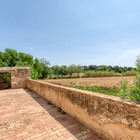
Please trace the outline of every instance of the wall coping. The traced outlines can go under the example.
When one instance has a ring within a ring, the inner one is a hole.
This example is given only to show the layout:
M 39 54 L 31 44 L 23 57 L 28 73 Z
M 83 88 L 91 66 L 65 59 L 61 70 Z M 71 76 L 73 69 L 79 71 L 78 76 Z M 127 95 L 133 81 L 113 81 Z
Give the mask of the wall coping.
M 0 72 L 10 72 L 14 70 L 25 69 L 31 69 L 27 67 L 0 67 Z

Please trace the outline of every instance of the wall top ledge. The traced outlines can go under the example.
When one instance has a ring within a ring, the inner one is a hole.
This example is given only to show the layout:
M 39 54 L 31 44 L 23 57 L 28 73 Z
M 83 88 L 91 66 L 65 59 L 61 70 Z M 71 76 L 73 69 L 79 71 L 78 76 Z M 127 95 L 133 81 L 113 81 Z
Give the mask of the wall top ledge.
M 84 90 L 77 89 L 69 87 L 61 86 L 62 85 L 57 85 L 45 82 L 44 82 L 37 80 L 27 79 L 30 81 L 31 81 L 42 84 L 50 86 L 54 88 L 63 89 L 63 90 L 72 91 L 83 94 L 87 95 L 91 95 L 91 96 L 95 97 L 99 98 L 97 97 L 105 99 L 112 100 L 115 102 L 118 102 L 122 104 L 126 104 L 130 106 L 135 106 L 140 107 L 140 103 L 139 102 L 131 101 L 126 99 L 122 99 L 119 97 L 106 95 L 104 94 L 92 92 Z
M 0 67 L 0 72 L 10 72 L 14 70 L 25 69 L 31 69 L 27 67 Z

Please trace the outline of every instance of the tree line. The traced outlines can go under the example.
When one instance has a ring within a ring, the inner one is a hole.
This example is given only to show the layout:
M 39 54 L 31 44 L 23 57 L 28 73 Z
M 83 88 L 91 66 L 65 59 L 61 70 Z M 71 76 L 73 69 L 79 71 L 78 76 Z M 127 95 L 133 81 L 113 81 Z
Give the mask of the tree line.
M 102 65 L 98 66 L 94 65 L 90 65 L 88 66 L 83 66 L 85 72 L 86 71 L 114 71 L 116 73 L 123 73 L 123 72 L 136 70 L 136 68 L 130 67 L 126 67 L 116 66 L 112 66 L 108 65 L 110 66 Z
M 50 62 L 43 58 L 41 59 L 36 58 L 34 59 L 32 55 L 21 52 L 17 52 L 16 50 L 10 49 L 5 49 L 5 52 L 0 52 L 0 67 L 30 67 L 31 71 L 31 78 L 34 79 L 43 79 L 48 77 L 48 75 L 51 79 L 52 75 L 58 75 L 63 76 L 70 75 L 71 78 L 73 74 L 73 73 L 77 73 L 77 77 L 79 77 L 79 73 L 81 73 L 87 71 L 113 71 L 117 73 L 120 73 L 128 71 L 136 70 L 136 68 L 130 67 L 111 66 L 101 65 L 102 66 L 91 65 L 87 66 L 75 65 L 73 64 L 69 66 L 63 65 L 61 66 L 55 65 L 51 67 L 50 66 Z

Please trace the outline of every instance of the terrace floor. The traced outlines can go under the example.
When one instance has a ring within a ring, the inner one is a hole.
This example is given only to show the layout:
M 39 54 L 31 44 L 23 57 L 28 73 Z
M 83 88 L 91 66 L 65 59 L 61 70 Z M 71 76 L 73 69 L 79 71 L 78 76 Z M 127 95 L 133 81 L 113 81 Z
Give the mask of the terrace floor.
M 38 140 L 71 140 L 100 140 L 96 134 L 95 134 L 80 123 L 73 119 L 68 115 L 62 112 L 61 110 L 54 106 L 50 104 L 45 100 L 38 95 L 30 91 L 23 89 L 11 89 L 9 90 L 0 90 L 0 140 L 24 140 L 22 139 L 31 140 L 33 139 Z

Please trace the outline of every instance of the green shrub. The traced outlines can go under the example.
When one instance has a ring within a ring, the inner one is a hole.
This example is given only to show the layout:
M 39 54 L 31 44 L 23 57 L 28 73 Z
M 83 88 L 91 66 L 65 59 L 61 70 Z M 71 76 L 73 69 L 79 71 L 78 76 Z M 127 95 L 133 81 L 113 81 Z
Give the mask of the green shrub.
M 140 75 L 137 75 L 134 81 L 134 85 L 129 88 L 127 88 L 127 86 L 128 82 L 126 81 L 121 81 L 120 84 L 120 91 L 119 96 L 122 98 L 131 99 L 129 100 L 139 101 L 140 103 Z
M 81 78 L 81 76 L 79 75 L 75 78 Z
M 115 76 L 122 76 L 122 73 L 115 73 Z
M 49 75 L 49 79 L 52 79 L 52 75 Z
M 121 74 L 124 76 L 136 76 L 137 75 L 137 71 L 128 71 Z
M 100 93 L 112 96 L 118 96 L 119 91 L 120 90 L 115 88 L 111 87 L 113 88 L 109 87 L 94 87 L 96 86 L 91 87 L 77 86 L 67 86 L 70 87 L 83 90 L 90 91 L 98 93 Z
M 123 81 L 121 81 L 120 84 L 120 91 L 119 96 L 124 99 L 124 98 L 129 99 L 130 93 L 129 89 L 127 87 L 128 82 L 125 80 Z
M 136 86 L 137 87 L 140 89 L 140 75 L 139 73 L 136 77 L 135 81 L 134 82 L 134 83 Z
M 108 77 L 115 76 L 115 72 L 113 71 L 87 71 L 85 72 L 84 73 L 84 77 Z
M 0 61 L 0 67 L 8 67 L 8 65 L 4 62 L 1 60 Z

